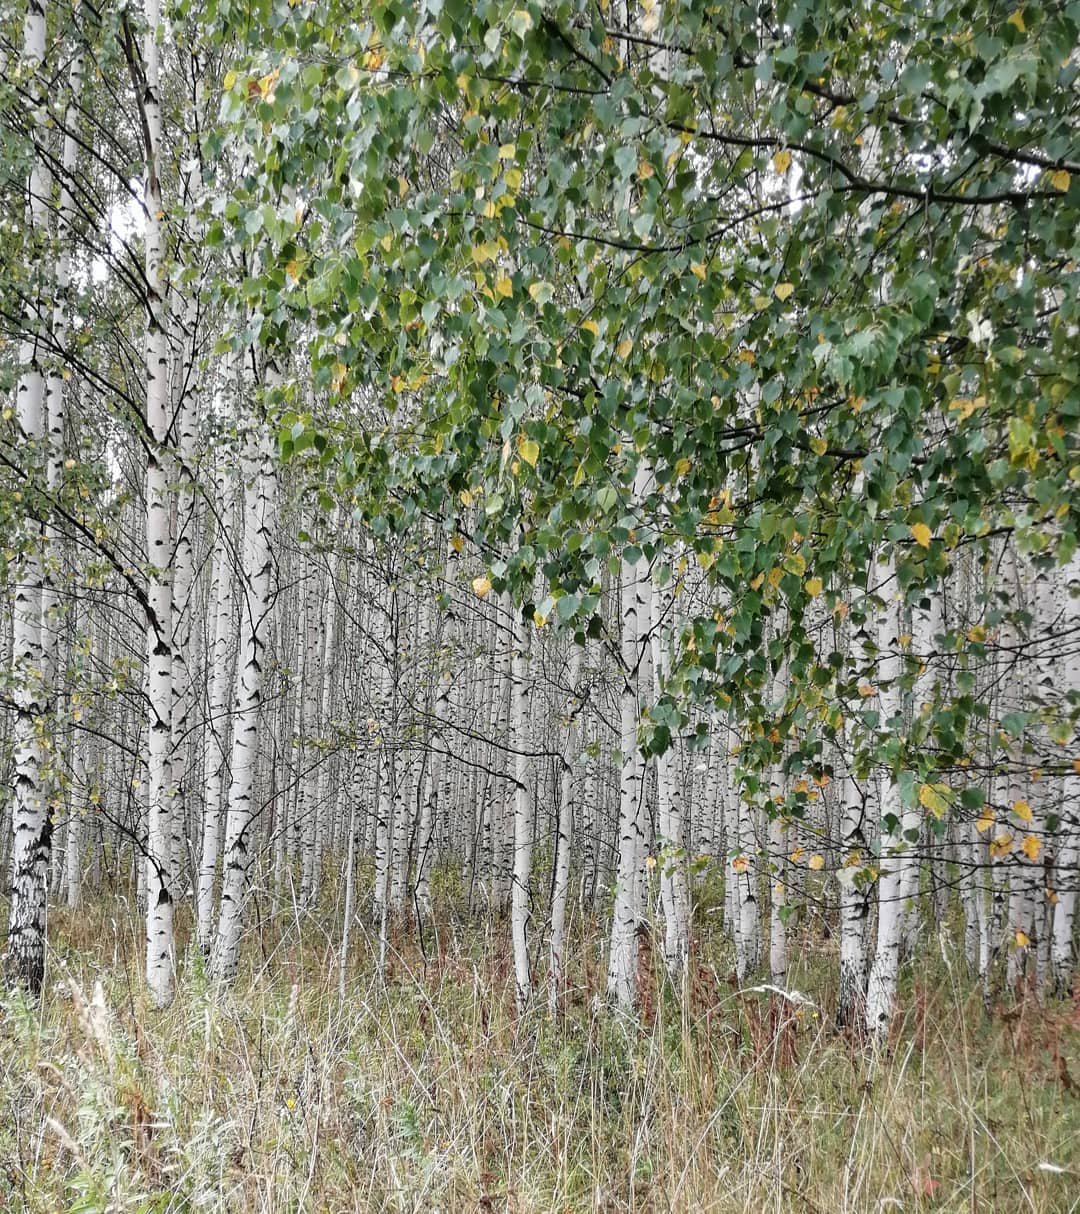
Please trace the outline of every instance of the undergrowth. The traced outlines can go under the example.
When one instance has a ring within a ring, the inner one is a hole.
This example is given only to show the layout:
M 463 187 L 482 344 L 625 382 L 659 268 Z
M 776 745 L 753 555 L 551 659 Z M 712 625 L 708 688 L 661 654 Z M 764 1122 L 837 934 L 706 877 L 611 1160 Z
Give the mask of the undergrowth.
M 738 992 L 723 945 L 702 937 L 684 999 L 666 988 L 647 947 L 641 958 L 641 1018 L 629 1025 L 603 1004 L 602 936 L 592 925 L 579 923 L 564 1013 L 552 1021 L 542 1006 L 518 1019 L 504 924 L 446 921 L 419 946 L 411 934 L 393 938 L 385 976 L 376 973 L 377 941 L 358 926 L 343 1001 L 339 996 L 335 948 L 313 913 L 259 918 L 235 989 L 216 993 L 192 947 L 182 955 L 178 998 L 163 1014 L 148 1006 L 139 974 L 140 926 L 127 901 L 100 901 L 74 915 L 53 914 L 49 981 L 40 1009 L 9 993 L 0 1005 L 0 1207 L 15 1211 L 142 1211 L 678 1211 L 1068 1211 L 1080 1208 L 1080 1004 L 1041 1007 L 1031 998 L 986 1010 L 968 975 L 940 948 L 910 974 L 890 1048 L 877 1056 L 831 1027 L 833 945 L 806 927 L 796 945 L 790 982 L 809 1002 L 794 1004 L 766 990 Z

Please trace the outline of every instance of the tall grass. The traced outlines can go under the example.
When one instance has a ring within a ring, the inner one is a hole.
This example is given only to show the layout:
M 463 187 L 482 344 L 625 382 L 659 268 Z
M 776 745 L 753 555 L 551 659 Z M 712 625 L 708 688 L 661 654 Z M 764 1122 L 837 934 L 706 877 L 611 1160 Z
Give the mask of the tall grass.
M 1080 1210 L 1080 1006 L 1039 1007 L 1033 1000 L 986 1011 L 973 984 L 940 949 L 910 975 L 890 1049 L 878 1057 L 831 1029 L 832 946 L 807 929 L 798 940 L 791 980 L 808 1002 L 734 989 L 723 943 L 703 937 L 684 999 L 666 989 L 647 946 L 641 960 L 642 1016 L 632 1025 L 604 1007 L 600 935 L 591 924 L 578 925 L 565 1013 L 553 1022 L 542 1009 L 517 1018 L 504 924 L 444 923 L 424 955 L 410 935 L 396 937 L 385 976 L 376 973 L 377 941 L 360 933 L 342 1002 L 332 944 L 312 914 L 262 924 L 252 932 L 240 981 L 229 994 L 214 991 L 195 952 L 183 955 L 178 999 L 166 1013 L 152 1011 L 140 981 L 141 929 L 127 902 L 103 901 L 73 916 L 54 914 L 49 986 L 40 1010 L 9 994 L 0 1006 L 0 1207 L 21 1211 L 695 1211 Z

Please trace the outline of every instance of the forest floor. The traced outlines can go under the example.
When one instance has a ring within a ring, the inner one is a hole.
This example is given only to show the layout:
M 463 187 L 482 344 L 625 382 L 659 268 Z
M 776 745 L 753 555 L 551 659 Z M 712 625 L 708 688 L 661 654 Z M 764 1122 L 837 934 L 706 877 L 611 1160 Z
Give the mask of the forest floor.
M 149 1007 L 140 975 L 141 925 L 128 900 L 115 898 L 51 916 L 48 984 L 41 1010 L 28 1008 L 19 995 L 0 995 L 0 1209 L 16 1211 L 434 1211 L 461 1212 L 650 1211 L 1067 1211 L 1080 1209 L 1080 1001 L 1041 1007 L 1033 998 L 997 1004 L 989 1015 L 959 960 L 935 941 L 908 981 L 889 1051 L 878 1058 L 831 1026 L 836 943 L 808 926 L 794 943 L 789 984 L 812 1002 L 797 1007 L 765 991 L 736 991 L 725 945 L 706 936 L 700 939 L 688 996 L 681 1006 L 659 980 L 654 958 L 642 955 L 642 1021 L 629 1027 L 603 1006 L 602 937 L 579 923 L 565 1012 L 552 1021 L 539 994 L 535 1011 L 516 1017 L 506 924 L 445 922 L 424 953 L 412 935 L 392 941 L 384 980 L 377 975 L 377 943 L 358 926 L 341 1000 L 336 945 L 321 927 L 333 914 L 303 913 L 255 927 L 236 988 L 217 996 L 193 947 L 183 952 L 177 1000 L 163 1013 Z

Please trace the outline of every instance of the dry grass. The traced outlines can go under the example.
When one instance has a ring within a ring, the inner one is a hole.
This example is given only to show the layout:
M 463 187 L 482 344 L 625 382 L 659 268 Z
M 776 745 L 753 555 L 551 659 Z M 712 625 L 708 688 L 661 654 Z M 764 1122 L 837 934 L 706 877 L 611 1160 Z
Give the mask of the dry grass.
M 831 1030 L 829 1012 L 834 956 L 821 940 L 803 938 L 791 982 L 815 1002 L 800 1012 L 766 994 L 734 991 L 721 944 L 703 939 L 688 1001 L 679 1006 L 643 957 L 643 1023 L 623 1025 L 601 1004 L 600 940 L 591 930 L 580 934 L 567 1014 L 554 1023 L 542 1013 L 516 1020 L 503 926 L 445 928 L 426 962 L 411 938 L 399 941 L 384 985 L 375 974 L 373 942 L 359 935 L 345 1002 L 339 1001 L 332 949 L 313 919 L 257 932 L 235 991 L 219 996 L 206 981 L 198 957 L 185 955 L 179 997 L 165 1014 L 147 1006 L 138 975 L 140 929 L 125 903 L 101 904 L 74 917 L 54 916 L 49 990 L 39 1013 L 9 995 L 0 1006 L 0 1206 L 18 1211 L 580 1211 L 1066 1211 L 1080 1209 L 1080 1006 L 1013 1005 L 987 1017 L 970 985 L 940 953 L 918 969 L 888 1056 L 875 1059 Z

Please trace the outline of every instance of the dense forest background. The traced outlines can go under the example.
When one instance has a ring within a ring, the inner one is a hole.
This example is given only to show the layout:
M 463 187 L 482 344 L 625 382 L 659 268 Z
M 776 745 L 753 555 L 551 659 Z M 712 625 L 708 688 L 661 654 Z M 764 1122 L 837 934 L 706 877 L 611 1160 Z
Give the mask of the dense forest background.
M 1074 1209 L 1080 1165 L 1077 949 L 1080 878 L 1080 271 L 1080 5 L 624 0 L 106 3 L 3 0 L 0 10 L 0 850 L 7 986 L 0 1008 L 0 1192 L 9 1208 L 42 1210 L 347 1209 Z

